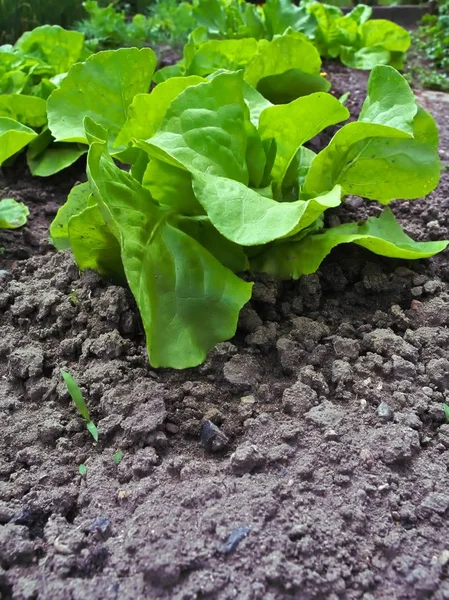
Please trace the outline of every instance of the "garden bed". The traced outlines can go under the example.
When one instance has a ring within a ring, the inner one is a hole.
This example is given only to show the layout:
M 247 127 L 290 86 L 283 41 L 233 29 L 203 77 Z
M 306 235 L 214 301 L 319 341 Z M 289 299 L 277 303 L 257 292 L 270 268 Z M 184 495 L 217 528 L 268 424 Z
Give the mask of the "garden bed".
M 382 259 L 355 247 L 341 247 L 324 262 L 318 274 L 281 284 L 265 279 L 256 282 L 252 303 L 242 313 L 237 337 L 218 346 L 202 367 L 185 371 L 155 370 L 148 366 L 142 329 L 130 294 L 89 272 L 80 275 L 69 252 L 55 253 L 45 240 L 47 226 L 71 185 L 82 178 L 82 165 L 54 180 L 25 180 L 20 166 L 4 174 L 11 196 L 29 203 L 32 216 L 26 230 L 0 234 L 0 246 L 6 246 L 0 293 L 0 409 L 3 435 L 0 444 L 0 598 L 7 600 L 60 599 L 119 600 L 147 598 L 352 599 L 448 598 L 449 430 L 442 407 L 449 384 L 449 271 L 446 252 L 429 261 L 410 262 Z M 392 206 L 405 231 L 417 239 L 449 238 L 449 171 L 444 170 L 439 188 L 427 199 Z M 101 436 L 96 445 L 73 407 L 58 371 L 68 369 L 81 385 Z M 336 95 L 351 91 L 348 108 L 358 115 L 366 84 L 366 74 L 328 64 Z M 447 166 L 449 149 L 448 95 L 419 92 L 420 100 L 441 126 L 441 155 Z M 378 205 L 352 197 L 336 215 L 343 221 L 378 213 Z M 87 476 L 79 475 L 79 464 L 86 465 Z M 118 450 L 124 453 L 119 463 L 113 456 Z

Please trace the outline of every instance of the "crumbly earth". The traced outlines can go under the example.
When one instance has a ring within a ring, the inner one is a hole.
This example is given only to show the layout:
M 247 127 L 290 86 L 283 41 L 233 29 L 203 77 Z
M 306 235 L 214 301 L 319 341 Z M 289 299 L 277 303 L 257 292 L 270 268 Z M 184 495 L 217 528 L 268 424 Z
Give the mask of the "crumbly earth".
M 349 245 L 332 253 L 318 273 L 296 282 L 257 281 L 252 303 L 243 310 L 236 338 L 219 345 L 201 367 L 182 372 L 152 369 L 147 361 L 142 330 L 131 294 L 89 272 L 80 275 L 68 252 L 40 251 L 0 274 L 0 600 L 281 599 L 445 600 L 449 598 L 449 428 L 441 405 L 449 399 L 449 271 L 446 253 L 432 260 L 408 263 L 381 259 Z M 439 189 L 426 199 L 393 207 L 408 232 L 419 240 L 448 238 L 449 172 L 444 171 Z M 101 436 L 96 444 L 70 401 L 59 370 L 69 370 L 79 382 Z M 449 138 L 447 96 L 432 93 L 421 96 L 442 127 L 442 159 L 447 161 Z M 339 92 L 351 89 L 350 109 L 359 109 L 365 76 L 338 69 Z M 377 213 L 379 206 L 353 198 L 333 217 L 345 220 Z M 87 470 L 85 477 L 78 474 L 81 463 Z

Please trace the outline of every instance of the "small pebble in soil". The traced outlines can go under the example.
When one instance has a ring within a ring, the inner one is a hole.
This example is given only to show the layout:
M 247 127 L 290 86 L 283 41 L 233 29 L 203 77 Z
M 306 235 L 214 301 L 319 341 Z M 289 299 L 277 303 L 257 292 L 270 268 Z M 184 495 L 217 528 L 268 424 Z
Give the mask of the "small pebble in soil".
M 209 420 L 205 420 L 202 424 L 200 434 L 200 438 L 202 446 L 209 452 L 216 452 L 222 450 L 229 442 L 229 438 L 213 423 Z
M 390 421 L 393 417 L 393 411 L 390 407 L 386 402 L 381 402 L 378 407 L 377 410 L 377 416 L 384 421 Z
M 249 442 L 245 442 L 238 446 L 231 458 L 230 462 L 233 472 L 238 475 L 243 475 L 252 471 L 256 468 L 260 467 L 266 462 L 266 457 L 264 456 L 256 445 Z
M 165 430 L 172 434 L 177 434 L 179 431 L 179 426 L 173 423 L 169 422 L 168 421 L 165 425 Z
M 218 551 L 225 554 L 233 552 L 244 538 L 246 538 L 250 531 L 249 527 L 245 526 L 240 527 L 236 528 L 232 531 L 227 540 L 224 544 L 218 547 Z
M 88 531 L 93 532 L 98 532 L 104 535 L 108 535 L 110 532 L 111 523 L 109 517 L 105 516 L 100 516 L 95 519 L 88 527 Z

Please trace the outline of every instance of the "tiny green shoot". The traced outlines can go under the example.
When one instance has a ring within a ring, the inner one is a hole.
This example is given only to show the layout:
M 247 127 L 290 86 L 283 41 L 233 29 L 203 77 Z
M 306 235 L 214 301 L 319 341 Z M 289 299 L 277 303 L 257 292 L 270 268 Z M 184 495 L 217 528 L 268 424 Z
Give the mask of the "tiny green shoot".
M 69 299 L 72 305 L 75 305 L 79 303 L 79 296 L 78 298 L 79 293 L 78 290 L 73 290 L 69 295 Z
M 343 105 L 346 105 L 346 103 L 350 96 L 350 92 L 349 91 L 345 93 L 338 98 L 339 102 Z
M 83 477 L 85 477 L 87 474 L 87 468 L 85 464 L 80 464 L 79 467 L 79 474 Z
M 61 373 L 67 387 L 69 393 L 78 411 L 85 421 L 88 430 L 91 434 L 95 441 L 98 441 L 98 431 L 95 425 L 92 421 L 85 400 L 77 383 L 73 377 L 67 372 L 62 370 Z
M 449 405 L 445 403 L 442 404 L 442 405 L 445 417 L 447 423 L 449 423 Z
M 113 460 L 115 465 L 119 465 L 119 464 L 121 461 L 123 456 L 123 452 L 120 450 L 118 450 L 113 456 Z

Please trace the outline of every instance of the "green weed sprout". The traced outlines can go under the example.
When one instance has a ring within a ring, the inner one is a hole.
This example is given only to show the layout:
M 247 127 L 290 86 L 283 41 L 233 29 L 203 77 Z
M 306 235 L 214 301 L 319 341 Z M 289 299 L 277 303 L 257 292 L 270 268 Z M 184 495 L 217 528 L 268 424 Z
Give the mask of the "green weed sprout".
M 67 372 L 61 369 L 61 375 L 65 382 L 68 391 L 78 411 L 85 421 L 88 430 L 96 442 L 98 441 L 98 431 L 95 425 L 92 421 L 86 403 L 79 387 L 75 379 Z
M 113 460 L 115 465 L 119 465 L 121 461 L 123 456 L 123 452 L 120 450 L 118 450 L 113 456 Z
M 443 407 L 446 423 L 449 423 L 449 405 L 445 403 L 443 403 L 442 407 Z

